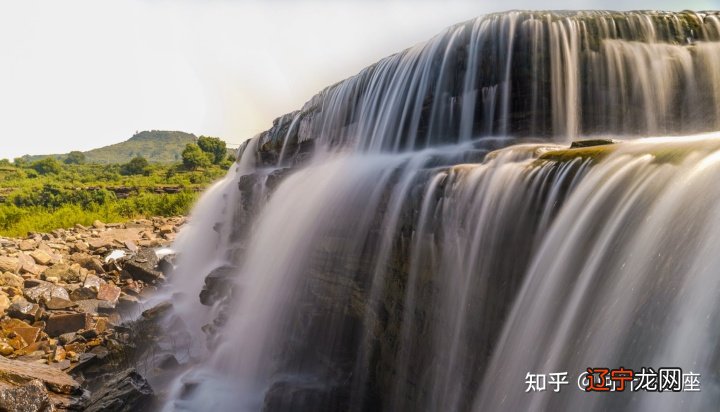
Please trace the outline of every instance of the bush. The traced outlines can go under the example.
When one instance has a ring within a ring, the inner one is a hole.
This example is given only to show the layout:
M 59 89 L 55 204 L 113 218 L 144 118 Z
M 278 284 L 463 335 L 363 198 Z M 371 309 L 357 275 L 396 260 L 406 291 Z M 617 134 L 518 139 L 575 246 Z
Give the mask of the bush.
M 84 164 L 86 160 L 85 156 L 82 152 L 78 151 L 71 151 L 67 156 L 64 161 L 65 164 Z
M 208 154 L 210 158 L 212 163 L 217 165 L 221 163 L 226 158 L 227 154 L 227 150 L 226 143 L 222 140 L 216 137 L 212 137 L 200 136 L 197 141 L 198 147 L 204 152 Z
M 205 153 L 197 144 L 189 143 L 183 151 L 182 156 L 183 165 L 189 170 L 195 170 L 202 167 L 207 167 L 211 164 L 211 160 L 207 153 Z
M 145 158 L 141 156 L 137 156 L 131 160 L 127 163 L 122 165 L 119 170 L 120 174 L 125 176 L 134 175 L 140 175 L 145 174 L 148 168 L 149 164 Z
M 62 166 L 55 158 L 49 157 L 37 161 L 31 164 L 30 168 L 34 170 L 41 175 L 58 174 L 62 171 Z

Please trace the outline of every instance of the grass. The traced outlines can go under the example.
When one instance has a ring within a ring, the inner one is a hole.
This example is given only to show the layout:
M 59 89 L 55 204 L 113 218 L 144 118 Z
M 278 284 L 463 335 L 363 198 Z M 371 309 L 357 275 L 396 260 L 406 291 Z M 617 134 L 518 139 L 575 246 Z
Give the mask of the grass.
M 121 222 L 140 217 L 184 215 L 188 213 L 202 189 L 226 173 L 225 167 L 214 165 L 203 169 L 191 171 L 185 170 L 179 165 L 150 164 L 141 174 L 126 176 L 120 175 L 120 165 L 85 164 L 81 165 L 62 165 L 57 173 L 38 174 L 30 165 L 16 166 L 5 164 L 0 166 L 0 236 L 22 237 L 31 232 L 47 232 L 59 228 L 69 228 L 78 223 L 88 225 L 97 220 L 108 222 Z M 171 186 L 178 193 L 155 193 Z

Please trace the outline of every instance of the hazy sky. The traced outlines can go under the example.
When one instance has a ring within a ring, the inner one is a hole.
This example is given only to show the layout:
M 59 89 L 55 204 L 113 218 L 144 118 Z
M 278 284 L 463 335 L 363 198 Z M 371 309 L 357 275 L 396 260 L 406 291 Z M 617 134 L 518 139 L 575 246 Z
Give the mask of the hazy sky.
M 76 149 L 84 150 L 125 140 L 137 130 L 164 129 L 219 136 L 236 144 L 269 127 L 273 118 L 297 108 L 325 86 L 349 76 L 378 59 L 431 37 L 448 25 L 492 11 L 523 8 L 564 9 L 720 9 L 720 0 L 658 1 L 607 0 L 541 1 L 516 0 L 428 1 L 345 1 L 139 0 L 108 1 L 88 0 L 0 0 L 0 158 L 12 158 L 23 154 L 60 153 Z

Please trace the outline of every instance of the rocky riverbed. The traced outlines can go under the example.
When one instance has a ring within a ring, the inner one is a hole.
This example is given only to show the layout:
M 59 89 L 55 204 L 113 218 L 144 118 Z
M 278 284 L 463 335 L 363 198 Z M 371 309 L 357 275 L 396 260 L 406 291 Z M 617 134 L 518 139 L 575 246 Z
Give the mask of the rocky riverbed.
M 153 390 L 143 376 L 134 369 L 138 346 L 138 324 L 149 321 L 163 311 L 164 306 L 145 308 L 141 305 L 145 297 L 150 296 L 165 279 L 164 271 L 172 266 L 172 256 L 156 252 L 173 241 L 178 230 L 187 220 L 183 217 L 137 220 L 122 224 L 107 224 L 97 221 L 90 227 L 79 225 L 71 229 L 61 229 L 48 233 L 34 233 L 22 239 L 0 237 L 0 356 L 0 411 L 103 410 L 128 411 L 141 410 L 153 401 Z

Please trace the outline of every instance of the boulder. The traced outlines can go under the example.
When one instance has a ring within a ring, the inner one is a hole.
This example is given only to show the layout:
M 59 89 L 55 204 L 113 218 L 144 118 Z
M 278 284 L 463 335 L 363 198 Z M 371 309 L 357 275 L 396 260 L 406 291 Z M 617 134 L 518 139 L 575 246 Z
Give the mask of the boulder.
M 223 266 L 215 269 L 206 276 L 203 288 L 200 293 L 200 300 L 203 305 L 211 306 L 220 300 L 232 294 L 234 288 L 234 284 L 232 276 L 235 272 L 237 268 L 230 266 Z
M 139 374 L 133 369 L 128 369 L 107 382 L 91 396 L 89 403 L 85 407 L 85 412 L 128 412 L 149 410 L 154 399 L 154 393 L 149 383 Z
M 45 270 L 42 274 L 45 278 L 54 277 L 59 279 L 67 283 L 71 283 L 80 281 L 80 274 L 76 267 L 72 267 L 65 263 L 59 263 Z
M 49 396 L 46 388 L 42 381 L 35 379 L 21 386 L 11 386 L 0 389 L 0 410 L 7 412 L 50 412 L 55 410 Z
M 0 272 L 7 272 L 16 273 L 20 270 L 21 266 L 20 261 L 16 258 L 5 256 L 0 256 Z
M 30 240 L 24 240 L 19 243 L 18 248 L 22 251 L 31 251 L 35 249 L 36 248 L 36 244 L 34 241 Z
M 97 295 L 97 299 L 100 300 L 107 301 L 115 303 L 117 302 L 120 296 L 121 292 L 120 288 L 111 283 L 105 283 L 100 285 Z
M 50 366 L 37 363 L 28 363 L 0 357 L 0 379 L 18 384 L 25 384 L 37 379 L 44 383 L 47 388 L 54 392 L 64 394 L 72 394 L 77 392 L 79 388 L 79 384 L 68 374 Z
M 8 308 L 6 314 L 12 318 L 26 320 L 30 322 L 33 322 L 41 318 L 43 312 L 39 305 L 31 303 L 24 299 L 13 302 Z
M 38 249 L 38 250 L 33 251 L 30 255 L 35 261 L 38 265 L 47 266 L 54 261 L 53 256 L 45 250 Z
M 86 313 L 71 313 L 69 314 L 62 314 L 52 315 L 48 317 L 47 323 L 45 331 L 49 336 L 54 337 L 70 332 L 74 332 L 82 329 L 86 329 L 90 328 L 90 316 Z
M 123 267 L 124 271 L 128 273 L 133 279 L 142 281 L 148 283 L 154 283 L 162 279 L 163 279 L 163 273 L 157 270 L 158 260 L 154 250 L 147 248 L 143 248 L 138 251 L 138 253 L 126 261 Z
M 54 297 L 69 300 L 70 298 L 68 292 L 63 288 L 48 282 L 37 286 L 29 288 L 24 291 L 24 295 L 29 301 L 37 303 L 45 302 L 50 300 Z
M 6 286 L 18 288 L 22 288 L 24 284 L 24 279 L 19 276 L 9 272 L 5 272 L 0 274 L 0 286 Z

